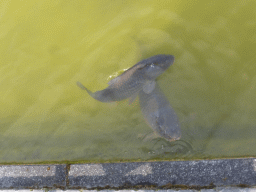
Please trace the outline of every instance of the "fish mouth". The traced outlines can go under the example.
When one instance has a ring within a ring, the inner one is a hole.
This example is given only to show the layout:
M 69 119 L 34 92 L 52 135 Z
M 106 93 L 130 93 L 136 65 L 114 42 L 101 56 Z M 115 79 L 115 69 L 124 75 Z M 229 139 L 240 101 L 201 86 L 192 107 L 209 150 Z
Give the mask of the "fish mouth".
M 168 62 L 173 63 L 175 59 L 175 57 L 173 55 L 166 55 L 166 62 L 167 62 L 170 63 Z
M 175 58 L 173 55 L 161 55 L 160 54 L 159 59 L 157 63 L 154 64 L 158 66 L 159 66 L 164 70 L 165 70 L 171 66 L 174 62 Z
M 180 139 L 182 137 L 176 137 L 178 138 L 175 138 L 167 139 L 171 142 L 176 141 Z
M 173 137 L 169 137 L 167 140 L 171 142 L 178 140 L 180 140 L 181 136 L 171 136 Z

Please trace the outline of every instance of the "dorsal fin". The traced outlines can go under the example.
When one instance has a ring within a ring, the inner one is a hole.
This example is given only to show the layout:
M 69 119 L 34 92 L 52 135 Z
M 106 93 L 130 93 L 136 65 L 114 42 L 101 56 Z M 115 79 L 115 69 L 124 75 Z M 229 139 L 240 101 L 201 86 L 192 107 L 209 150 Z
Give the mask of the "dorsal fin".
M 119 79 L 120 81 L 120 76 L 118 76 L 108 82 L 108 85 L 112 85 L 116 83 L 118 83 Z
M 128 81 L 132 76 L 136 70 L 141 68 L 142 67 L 146 65 L 144 63 L 140 63 L 140 62 L 138 63 L 132 67 L 126 70 L 120 75 L 109 81 L 108 84 L 114 86 L 120 83 Z

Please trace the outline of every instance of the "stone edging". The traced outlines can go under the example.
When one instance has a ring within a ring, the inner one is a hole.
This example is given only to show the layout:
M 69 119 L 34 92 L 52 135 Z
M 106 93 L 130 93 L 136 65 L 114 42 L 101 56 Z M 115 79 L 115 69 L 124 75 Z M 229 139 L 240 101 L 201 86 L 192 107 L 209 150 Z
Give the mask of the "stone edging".
M 256 186 L 256 159 L 251 158 L 247 159 L 233 159 L 211 160 L 189 161 L 150 162 L 120 163 L 92 164 L 51 165 L 4 165 L 0 166 L 0 189 L 36 189 L 45 188 L 54 189 L 58 188 L 63 189 L 104 189 L 108 188 L 117 189 L 138 189 L 142 188 L 159 189 L 182 188 L 190 189 L 211 188 L 222 186 L 232 186 L 249 187 Z

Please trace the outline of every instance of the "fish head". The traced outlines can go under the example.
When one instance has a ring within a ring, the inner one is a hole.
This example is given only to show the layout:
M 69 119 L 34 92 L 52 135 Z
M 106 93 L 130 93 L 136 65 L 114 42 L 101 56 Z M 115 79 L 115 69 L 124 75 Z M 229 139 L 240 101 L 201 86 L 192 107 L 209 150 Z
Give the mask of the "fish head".
M 173 135 L 168 135 L 164 138 L 171 142 L 174 141 L 179 140 L 181 137 L 181 132 L 177 130 L 176 129 L 174 133 L 171 134 Z
M 167 140 L 171 142 L 177 140 L 179 140 L 181 137 L 181 129 L 180 131 L 179 126 L 177 123 L 177 126 L 172 125 L 172 127 L 168 126 L 168 127 L 165 125 L 160 126 L 159 133 L 159 135 L 166 139 Z
M 159 114 L 157 118 L 155 123 L 157 128 L 157 132 L 160 133 L 158 134 L 169 141 L 173 141 L 178 140 L 181 138 L 181 132 L 178 120 L 176 114 L 172 114 L 174 113 L 169 110 L 171 109 L 167 107 L 159 110 Z
M 172 55 L 158 55 L 151 57 L 140 62 L 142 67 L 138 69 L 143 71 L 145 78 L 150 79 L 148 80 L 153 80 L 155 79 L 160 75 L 173 64 L 174 60 L 174 56 Z

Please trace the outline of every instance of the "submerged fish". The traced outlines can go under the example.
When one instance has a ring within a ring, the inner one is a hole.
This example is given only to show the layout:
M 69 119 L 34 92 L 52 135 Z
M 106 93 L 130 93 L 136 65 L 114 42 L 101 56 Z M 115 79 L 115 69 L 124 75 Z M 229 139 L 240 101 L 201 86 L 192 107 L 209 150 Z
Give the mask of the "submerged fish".
M 174 56 L 170 55 L 156 55 L 144 60 L 139 62 L 119 76 L 115 78 L 108 82 L 109 86 L 105 89 L 100 91 L 92 92 L 85 87 L 79 82 L 77 82 L 77 85 L 88 92 L 90 96 L 99 101 L 103 102 L 107 102 L 118 101 L 126 99 L 130 97 L 131 98 L 130 102 L 132 102 L 136 97 L 139 91 L 143 89 L 144 93 L 150 93 L 155 87 L 155 79 L 161 74 L 169 67 L 173 64 L 174 60 Z
M 168 100 L 167 99 L 161 91 L 158 85 L 156 85 L 155 89 L 150 93 L 145 93 L 143 90 L 139 92 L 139 99 L 141 110 L 143 114 L 145 119 L 149 125 L 158 135 L 164 138 L 169 141 L 179 140 L 181 136 L 181 130 L 180 130 L 178 118 L 175 112 L 170 105 Z

